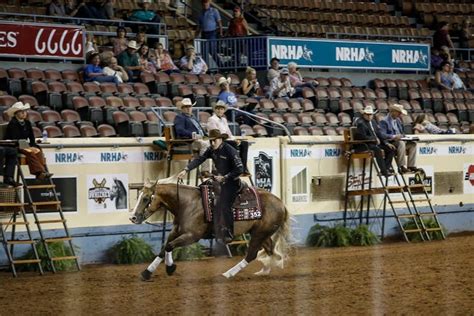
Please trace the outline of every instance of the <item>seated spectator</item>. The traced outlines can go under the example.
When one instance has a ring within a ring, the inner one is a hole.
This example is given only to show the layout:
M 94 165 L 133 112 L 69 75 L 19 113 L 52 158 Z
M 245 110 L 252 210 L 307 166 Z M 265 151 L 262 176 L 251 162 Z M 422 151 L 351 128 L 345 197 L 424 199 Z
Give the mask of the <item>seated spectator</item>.
M 193 143 L 193 149 L 198 151 L 201 156 L 206 150 L 210 146 L 209 141 L 203 139 L 203 137 L 207 135 L 197 119 L 196 119 L 192 113 L 192 108 L 195 104 L 189 98 L 185 98 L 182 100 L 177 102 L 176 106 L 181 113 L 176 116 L 174 122 L 175 135 L 177 139 L 193 139 L 193 133 L 195 133 L 195 140 Z M 203 165 L 203 171 L 211 172 L 211 167 L 209 164 L 206 169 Z
M 433 48 L 431 51 L 431 65 L 432 69 L 437 70 L 439 70 L 442 62 L 443 62 L 443 58 L 440 55 L 440 51 L 437 49 Z
M 181 69 L 182 69 L 189 72 L 189 73 L 198 75 L 199 74 L 203 74 L 207 72 L 208 68 L 208 67 L 204 60 L 201 56 L 197 55 L 196 55 L 194 46 L 190 45 L 186 48 L 186 55 L 181 58 L 180 61 L 180 65 Z
M 463 81 L 461 79 L 458 74 L 454 72 L 454 64 L 450 64 L 450 72 L 453 84 L 453 89 L 461 89 L 466 90 L 466 88 Z
M 117 78 L 117 82 L 120 83 L 127 82 L 129 79 L 127 72 L 122 66 L 118 65 L 117 59 L 115 57 L 111 57 L 106 67 L 104 67 L 104 73 L 109 76 L 114 76 Z
M 242 80 L 241 85 L 242 93 L 247 96 L 249 97 L 258 98 L 263 94 L 259 83 L 256 76 L 256 72 L 255 68 L 247 67 L 246 72 L 246 77 Z
M 230 20 L 229 25 L 227 31 L 227 35 L 231 37 L 243 37 L 248 35 L 248 25 L 246 20 L 243 15 L 239 6 L 236 6 L 233 10 L 233 18 Z
M 47 13 L 45 14 L 52 16 L 66 16 L 66 11 L 64 5 L 61 4 L 59 0 L 52 0 L 50 4 L 47 7 Z
M 146 72 L 155 74 L 157 71 L 155 66 L 149 59 L 149 50 L 148 46 L 145 44 L 143 45 L 142 45 L 138 51 L 140 65 L 143 67 L 143 71 Z
M 295 87 L 292 87 L 290 82 L 288 69 L 284 68 L 280 72 L 279 76 L 272 79 L 270 83 L 269 96 L 271 98 L 285 98 L 287 99 L 292 98 L 301 97 L 301 92 L 296 91 Z
M 112 39 L 111 42 L 112 42 L 114 55 L 117 56 L 125 50 L 127 49 L 128 45 L 128 40 L 126 37 L 127 33 L 125 28 L 121 26 L 119 26 L 116 31 L 117 33 L 117 37 Z
M 1 175 L 3 175 L 3 182 L 4 183 L 0 182 L 2 184 L 10 185 L 16 187 L 21 186 L 21 183 L 16 182 L 14 179 L 15 166 L 17 165 L 17 149 L 13 147 L 0 146 L 0 163 Z
M 374 111 L 372 106 L 367 106 L 361 111 L 362 115 L 362 118 L 357 120 L 356 125 L 357 129 L 353 139 L 368 141 L 367 143 L 354 145 L 354 149 L 357 151 L 364 151 L 369 150 L 373 152 L 382 175 L 386 177 L 393 175 L 391 166 L 396 148 L 386 140 L 382 140 L 382 136 L 377 122 L 373 119 Z M 383 156 L 385 151 L 385 157 Z
M 225 113 L 229 107 L 223 101 L 219 100 L 218 102 L 213 104 L 213 115 L 208 119 L 207 126 L 207 130 L 217 129 L 220 130 L 221 134 L 226 134 L 230 137 L 225 141 L 238 150 L 241 159 L 244 167 L 244 175 L 250 175 L 247 168 L 247 160 L 249 143 L 244 140 L 239 141 L 235 139 L 229 127 L 228 122 L 226 118 Z
M 106 0 L 104 4 L 102 6 L 107 19 L 112 20 L 118 19 L 117 17 L 116 19 L 114 7 L 116 1 L 114 0 Z
M 117 59 L 119 64 L 127 71 L 129 79 L 132 80 L 132 78 L 139 78 L 140 72 L 144 70 L 144 66 L 140 65 L 138 55 L 137 53 L 138 47 L 135 41 L 131 40 L 128 44 L 127 49 L 118 55 Z
M 30 147 L 18 150 L 26 156 L 26 161 L 29 167 L 30 173 L 36 176 L 37 179 L 42 179 L 49 178 L 53 175 L 46 171 L 45 159 L 42 152 L 36 143 L 31 123 L 27 118 L 27 111 L 30 107 L 29 103 L 24 104 L 21 102 L 15 102 L 6 112 L 11 119 L 7 126 L 5 136 L 5 140 L 28 140 Z
M 159 42 L 157 42 L 155 46 L 155 51 L 157 59 L 156 64 L 157 68 L 167 73 L 167 74 L 174 73 L 179 73 L 180 71 L 176 65 L 174 63 L 171 57 L 168 52 L 164 49 L 163 44 Z
M 119 83 L 118 79 L 114 76 L 110 76 L 104 73 L 104 69 L 100 66 L 100 58 L 98 53 L 92 53 L 89 57 L 89 64 L 85 66 L 84 71 L 84 80 L 87 82 L 95 81 L 93 82 L 113 82 L 117 84 Z
M 288 64 L 289 78 L 292 86 L 297 89 L 300 88 L 307 87 L 312 88 L 316 88 L 319 84 L 316 80 L 308 81 L 309 82 L 304 82 L 302 77 L 300 73 L 297 69 L 297 64 L 294 62 L 289 62 Z
M 454 89 L 454 84 L 453 79 L 451 73 L 451 64 L 448 62 L 443 62 L 441 65 L 441 70 L 437 71 L 435 75 L 435 81 L 437 85 L 443 89 L 452 90 Z
M 139 9 L 133 11 L 131 15 L 129 16 L 128 20 L 133 21 L 156 23 L 160 23 L 161 20 L 159 15 L 149 9 L 152 2 L 151 0 L 142 0 L 139 4 Z M 146 33 L 151 34 L 159 34 L 159 28 L 155 25 L 148 25 L 144 27 L 146 28 Z M 139 30 L 139 24 L 133 24 L 132 27 L 137 34 Z
M 144 31 L 139 31 L 136 35 L 135 41 L 136 41 L 138 47 L 140 47 L 147 44 L 146 32 Z
M 91 54 L 95 52 L 95 53 L 99 52 L 97 44 L 93 33 L 89 32 L 87 32 L 86 37 L 86 49 L 85 47 L 86 52 L 86 56 L 90 56 Z
M 267 75 L 267 79 L 269 84 L 271 83 L 273 79 L 279 77 L 280 73 L 279 68 L 279 64 L 280 60 L 279 59 L 274 57 L 274 58 L 271 59 L 270 63 L 271 67 L 268 71 Z
M 442 46 L 440 50 L 440 57 L 444 60 L 442 61 L 449 62 L 454 62 L 454 60 L 451 55 L 449 47 L 445 46 Z
M 218 96 L 218 100 L 222 101 L 226 104 L 231 106 L 232 107 L 236 107 L 237 105 L 237 98 L 235 94 L 231 91 L 230 90 L 230 86 L 231 78 L 220 77 L 217 83 L 217 84 L 221 90 Z
M 413 130 L 419 133 L 440 134 L 451 134 L 455 133 L 455 130 L 453 129 L 444 130 L 431 123 L 431 122 L 426 119 L 426 115 L 422 113 L 418 115 L 414 122 L 414 125 Z

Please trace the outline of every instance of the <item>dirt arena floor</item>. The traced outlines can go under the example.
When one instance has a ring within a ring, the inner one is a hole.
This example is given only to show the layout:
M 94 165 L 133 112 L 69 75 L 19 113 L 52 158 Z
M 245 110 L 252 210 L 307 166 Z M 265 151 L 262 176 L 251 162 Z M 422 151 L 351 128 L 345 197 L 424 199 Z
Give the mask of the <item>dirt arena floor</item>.
M 280 315 L 284 314 L 305 315 L 395 314 L 416 315 L 474 315 L 474 236 L 452 237 L 445 241 L 413 244 L 395 243 L 364 248 L 324 249 L 298 248 L 285 270 L 275 270 L 271 276 L 257 277 L 252 274 L 260 269 L 260 264 L 255 262 L 230 281 L 219 275 L 242 258 L 216 258 L 194 262 L 179 262 L 175 275 L 169 277 L 165 274 L 164 266 L 160 266 L 153 278 L 153 282 L 143 282 L 137 277 L 145 265 L 122 266 L 84 266 L 82 271 L 39 276 L 35 274 L 22 274 L 20 278 L 13 279 L 9 273 L 0 272 L 0 315 L 36 315 L 40 314 L 63 315 L 158 315 L 166 314 L 193 315 L 254 315 Z

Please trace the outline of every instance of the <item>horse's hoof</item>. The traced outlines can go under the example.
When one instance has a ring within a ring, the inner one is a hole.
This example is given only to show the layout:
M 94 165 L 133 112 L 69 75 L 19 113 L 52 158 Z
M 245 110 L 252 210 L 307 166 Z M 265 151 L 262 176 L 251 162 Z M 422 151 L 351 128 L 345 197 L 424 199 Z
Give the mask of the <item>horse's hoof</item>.
M 177 267 L 174 263 L 173 265 L 169 266 L 166 266 L 166 271 L 169 276 L 173 275 L 173 274 L 175 271 Z
M 229 279 L 233 277 L 229 272 L 224 272 L 226 273 L 222 273 L 222 277 L 223 276 L 227 279 Z
M 265 276 L 265 275 L 269 275 L 271 271 L 271 268 L 263 268 L 259 271 L 254 273 L 254 275 Z
M 151 272 L 146 269 L 145 270 L 141 272 L 141 277 L 142 281 L 149 281 L 151 280 L 152 272 Z

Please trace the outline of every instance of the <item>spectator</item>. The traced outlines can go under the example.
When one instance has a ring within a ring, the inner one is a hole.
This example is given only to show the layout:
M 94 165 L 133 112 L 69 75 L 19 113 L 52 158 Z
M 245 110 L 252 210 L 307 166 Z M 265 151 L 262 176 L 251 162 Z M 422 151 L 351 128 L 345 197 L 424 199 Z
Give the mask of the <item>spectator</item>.
M 125 28 L 121 26 L 119 26 L 116 31 L 117 35 L 117 37 L 112 39 L 113 51 L 115 56 L 117 56 L 125 50 L 127 49 L 128 45 L 128 40 L 126 37 L 127 33 Z
M 243 15 L 239 6 L 236 6 L 233 10 L 233 18 L 230 20 L 229 25 L 227 30 L 228 36 L 233 37 L 243 37 L 248 35 L 248 25 L 246 20 Z
M 444 46 L 448 47 L 449 49 L 453 49 L 454 47 L 453 43 L 449 34 L 449 23 L 445 22 L 442 22 L 439 26 L 438 30 L 434 33 L 433 38 L 433 44 L 434 48 L 440 49 Z
M 85 4 L 82 0 L 78 5 L 75 4 L 75 0 L 66 0 L 64 8 L 65 10 L 66 15 L 72 17 L 76 17 L 83 6 L 85 6 Z
M 152 2 L 151 0 L 143 0 L 139 5 L 139 9 L 133 11 L 129 18 L 130 21 L 134 21 L 154 23 L 160 23 L 161 19 L 159 15 L 149 9 Z M 159 34 L 159 27 L 155 25 L 148 25 L 144 28 L 146 29 L 146 33 L 151 34 Z M 132 28 L 137 34 L 139 30 L 139 24 L 133 24 Z
M 155 74 L 157 71 L 155 66 L 149 59 L 149 49 L 147 45 L 145 44 L 146 45 L 142 45 L 138 51 L 140 65 L 143 67 L 143 71 L 146 72 Z
M 193 149 L 199 151 L 200 155 L 202 155 L 210 145 L 208 141 L 202 138 L 207 135 L 197 119 L 196 119 L 192 113 L 192 108 L 195 104 L 189 98 L 185 98 L 182 100 L 177 102 L 176 106 L 181 113 L 176 116 L 174 122 L 174 126 L 175 130 L 176 138 L 181 139 L 193 139 L 193 132 L 196 135 L 195 140 L 193 143 Z M 207 168 L 203 167 L 203 172 L 211 172 L 211 165 L 206 165 Z
M 441 65 L 441 69 L 435 73 L 435 81 L 437 85 L 441 88 L 449 90 L 453 90 L 454 88 L 454 83 L 453 78 L 451 74 L 451 64 L 448 62 L 443 62 Z
M 122 66 L 118 65 L 117 59 L 115 57 L 111 57 L 108 63 L 108 66 L 104 67 L 104 74 L 108 75 L 109 76 L 114 76 L 117 78 L 117 82 L 120 83 L 127 82 L 129 79 L 127 72 Z
M 294 62 L 289 62 L 288 64 L 289 78 L 292 86 L 297 89 L 300 88 L 307 87 L 315 89 L 319 84 L 318 81 L 314 80 L 306 82 L 304 82 L 302 77 L 300 73 L 297 69 L 297 64 Z
M 392 104 L 389 108 L 389 115 L 380 121 L 380 130 L 381 140 L 385 142 L 389 142 L 396 147 L 397 164 L 399 168 L 399 173 L 415 172 L 419 170 L 416 167 L 416 143 L 402 140 L 404 136 L 402 124 L 399 118 L 402 115 L 407 115 L 407 113 L 401 104 Z M 406 155 L 408 151 L 408 162 Z
M 441 47 L 440 56 L 442 57 L 443 61 L 450 62 L 450 63 L 455 61 L 454 60 L 451 55 L 449 48 L 447 46 L 443 46 Z
M 255 68 L 247 67 L 246 72 L 246 77 L 242 80 L 241 85 L 242 93 L 249 97 L 258 98 L 260 97 L 257 96 L 262 95 L 262 90 L 256 76 L 256 72 Z
M 87 82 L 95 81 L 93 82 L 113 82 L 117 84 L 119 83 L 117 77 L 113 76 L 106 75 L 103 68 L 100 65 L 100 58 L 98 53 L 92 53 L 89 57 L 89 64 L 85 66 L 84 71 L 84 80 Z
M 419 133 L 440 134 L 451 134 L 455 133 L 453 129 L 444 130 L 431 123 L 430 121 L 426 119 L 426 115 L 423 113 L 418 115 L 414 122 L 414 125 L 413 130 Z
M 104 11 L 107 18 L 107 19 L 112 20 L 119 19 L 115 17 L 115 13 L 114 8 L 116 1 L 114 0 L 106 0 L 102 7 Z
M 274 78 L 278 78 L 280 75 L 279 64 L 280 60 L 279 59 L 274 57 L 274 58 L 271 59 L 270 63 L 271 67 L 268 71 L 267 76 L 268 83 L 270 84 Z
M 146 32 L 144 31 L 139 31 L 136 35 L 136 39 L 135 39 L 137 43 L 137 46 L 140 47 L 147 44 Z
M 297 92 L 295 88 L 291 86 L 291 82 L 290 82 L 288 69 L 285 68 L 280 71 L 279 77 L 273 78 L 270 84 L 269 95 L 270 98 L 286 98 L 288 99 L 294 97 L 301 97 L 301 93 Z
M 207 64 L 205 62 L 200 55 L 196 55 L 194 46 L 190 45 L 186 48 L 186 55 L 181 58 L 180 61 L 180 66 L 182 69 L 187 71 L 192 74 L 203 74 L 207 72 L 208 68 Z
M 18 150 L 26 156 L 26 161 L 29 167 L 30 173 L 35 175 L 37 179 L 41 180 L 47 178 L 49 178 L 53 175 L 46 171 L 45 157 L 35 141 L 34 135 L 31 123 L 27 118 L 27 111 L 30 107 L 29 103 L 24 104 L 21 102 L 15 102 L 6 112 L 11 119 L 7 126 L 5 137 L 6 140 L 28 140 L 30 147 Z
M 16 187 L 21 186 L 21 183 L 16 182 L 14 179 L 14 175 L 15 167 L 17 164 L 17 152 L 16 148 L 4 146 L 0 146 L 0 168 L 2 172 L 3 178 L 3 183 L 1 181 L 0 184 L 10 185 Z
M 198 23 L 198 28 L 196 33 L 197 35 L 201 34 L 201 38 L 206 39 L 217 39 L 217 29 L 219 29 L 219 36 L 223 38 L 223 32 L 222 21 L 219 12 L 215 8 L 211 7 L 211 0 L 202 0 L 203 11 L 199 18 Z
M 223 101 L 219 100 L 218 102 L 213 104 L 213 115 L 208 119 L 207 126 L 208 131 L 215 129 L 219 129 L 222 134 L 227 134 L 229 137 L 225 142 L 229 143 L 233 147 L 239 151 L 239 155 L 242 161 L 244 168 L 244 175 L 250 175 L 247 168 L 247 160 L 249 143 L 245 140 L 237 141 L 233 135 L 229 127 L 227 119 L 225 113 L 229 107 Z
M 96 54 L 99 50 L 98 49 L 97 43 L 94 37 L 94 34 L 90 32 L 87 32 L 86 37 L 86 49 L 85 47 L 86 52 L 86 56 L 91 56 L 89 55 L 95 52 Z
M 468 20 L 464 20 L 462 24 L 461 29 L 459 33 L 459 44 L 461 49 L 469 49 L 470 47 L 470 41 L 473 37 L 474 36 L 471 31 L 470 26 L 470 21 Z M 463 59 L 464 60 L 469 60 L 469 52 L 464 50 L 460 52 Z
M 117 57 L 119 65 L 125 68 L 127 72 L 130 79 L 139 77 L 140 72 L 145 69 L 140 65 L 137 52 L 138 47 L 135 41 L 131 40 L 128 44 L 127 49 L 121 53 Z
M 357 119 L 356 124 L 357 129 L 354 138 L 356 140 L 363 140 L 369 142 L 362 144 L 356 144 L 353 148 L 357 151 L 364 151 L 369 150 L 373 152 L 382 175 L 386 177 L 393 175 L 391 165 L 396 150 L 395 146 L 386 141 L 383 141 L 380 133 L 380 129 L 377 123 L 373 118 L 374 112 L 372 106 L 367 106 L 361 111 L 362 115 L 362 119 Z M 385 153 L 385 157 L 384 157 L 382 149 Z
M 169 74 L 174 72 L 179 73 L 180 71 L 174 63 L 171 57 L 168 52 L 164 49 L 163 44 L 159 42 L 158 41 L 155 45 L 156 48 L 155 53 L 156 51 L 157 63 L 157 68 Z
M 221 90 L 218 96 L 218 100 L 222 101 L 226 104 L 231 106 L 232 107 L 237 107 L 237 98 L 235 94 L 231 91 L 230 90 L 230 86 L 231 78 L 220 77 L 218 80 L 217 84 Z
M 61 4 L 59 0 L 52 0 L 50 4 L 47 7 L 47 15 L 54 16 L 66 16 L 66 13 L 65 6 Z
M 461 79 L 458 74 L 454 72 L 454 64 L 450 63 L 450 74 L 452 79 L 453 85 L 453 89 L 461 89 L 466 90 L 466 88 L 463 81 Z
M 438 49 L 434 48 L 431 51 L 431 66 L 433 70 L 439 70 L 442 62 L 443 62 L 443 58 L 440 56 L 440 52 Z

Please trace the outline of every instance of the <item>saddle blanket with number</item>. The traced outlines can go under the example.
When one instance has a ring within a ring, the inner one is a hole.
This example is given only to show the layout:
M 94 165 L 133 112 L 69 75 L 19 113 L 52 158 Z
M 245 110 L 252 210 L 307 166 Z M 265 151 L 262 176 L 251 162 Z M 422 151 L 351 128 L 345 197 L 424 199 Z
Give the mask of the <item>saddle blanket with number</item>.
M 261 208 L 261 202 L 256 187 L 245 186 L 236 198 L 232 207 L 234 221 L 241 221 L 261 219 L 262 215 Z M 200 185 L 205 216 L 205 221 L 209 223 L 213 222 L 213 214 L 216 197 L 212 185 Z

